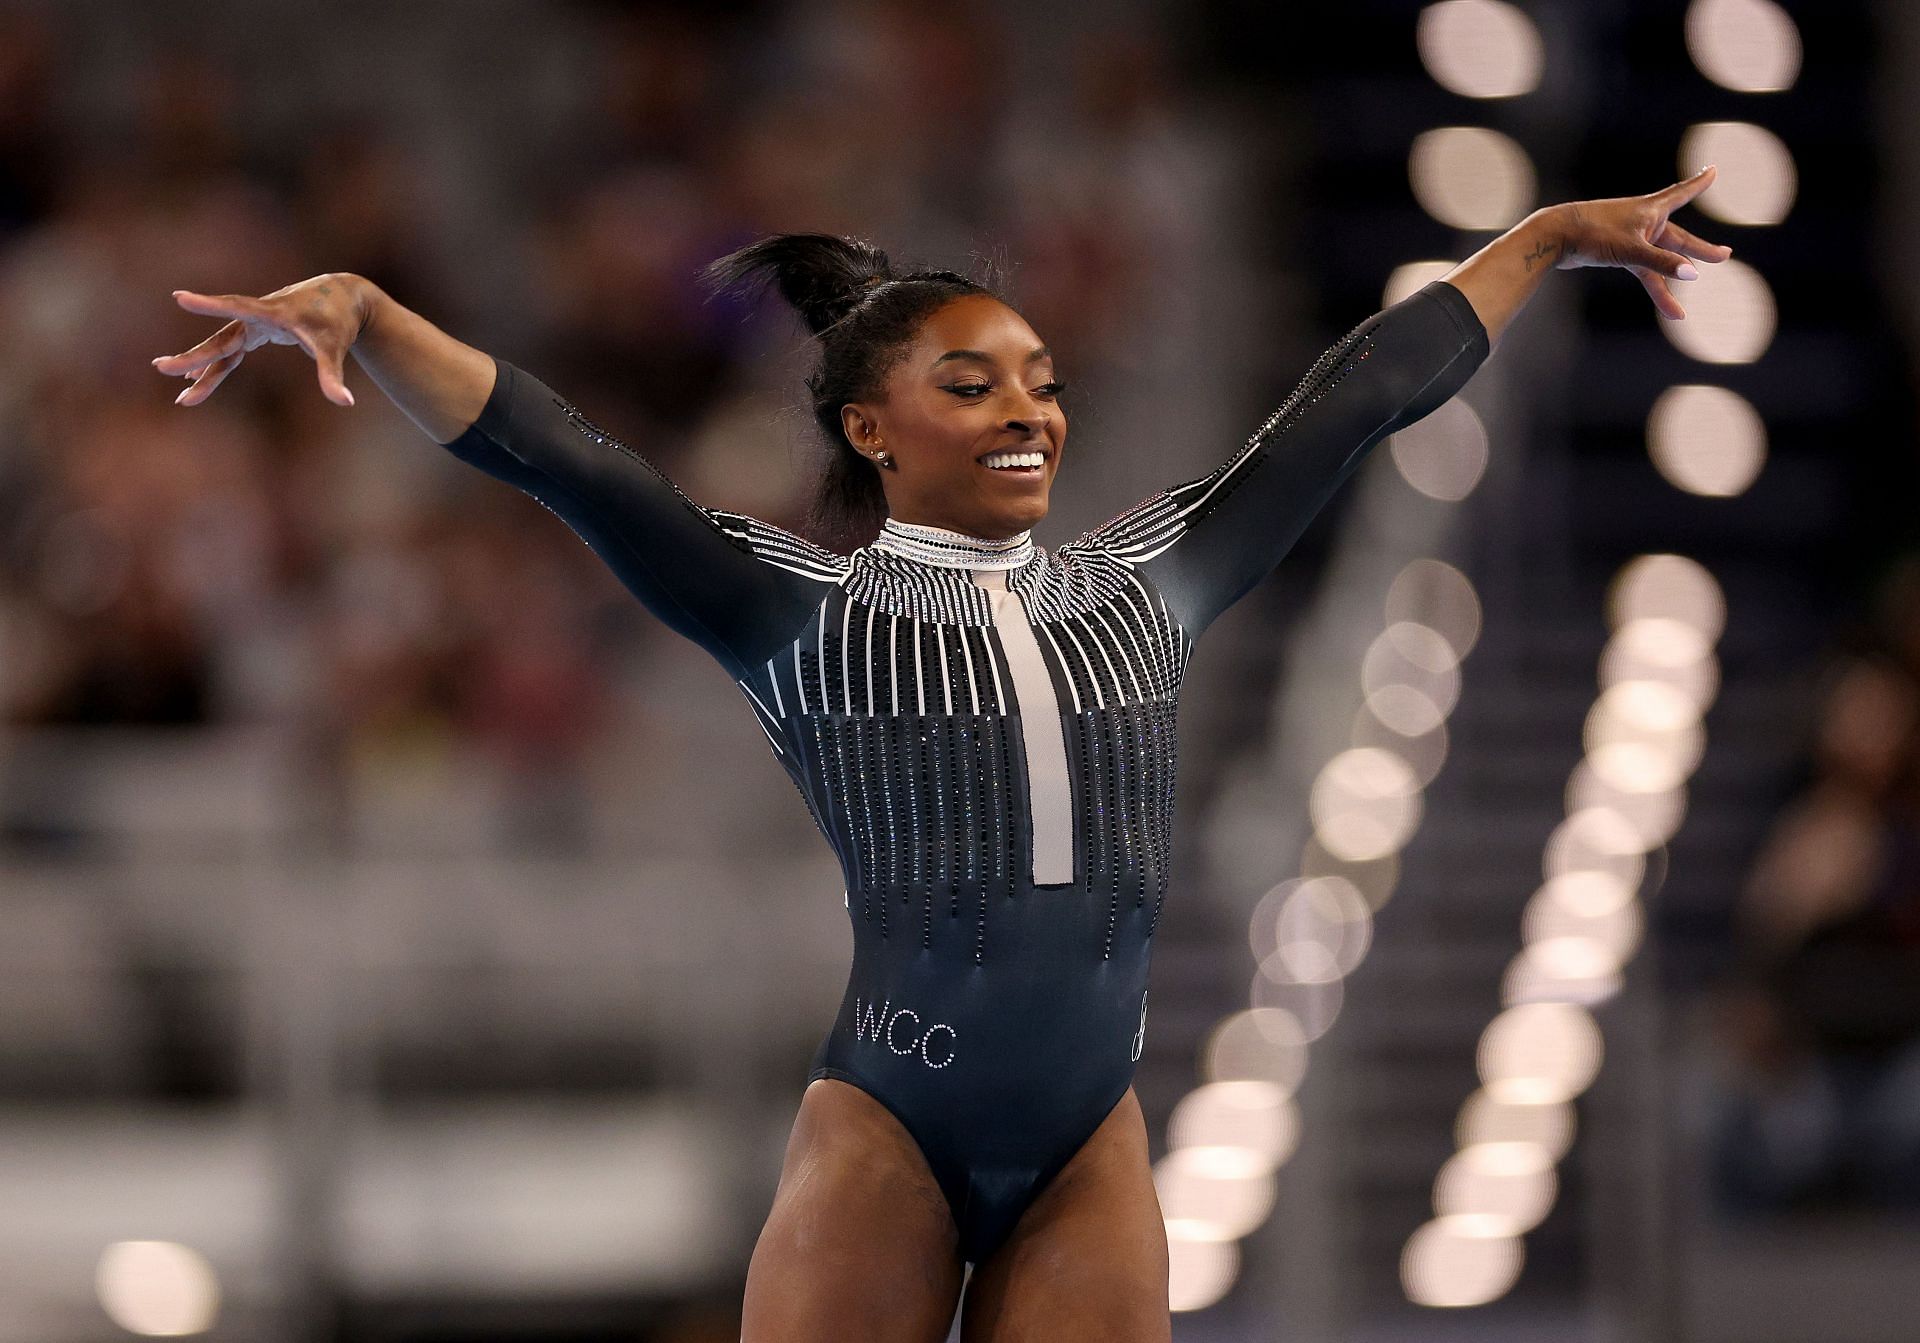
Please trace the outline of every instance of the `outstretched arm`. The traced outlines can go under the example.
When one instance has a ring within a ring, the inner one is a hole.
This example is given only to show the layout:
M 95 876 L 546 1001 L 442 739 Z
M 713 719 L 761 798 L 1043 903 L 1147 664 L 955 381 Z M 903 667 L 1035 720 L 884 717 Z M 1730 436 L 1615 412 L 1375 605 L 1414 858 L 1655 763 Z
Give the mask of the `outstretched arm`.
M 1649 195 L 1569 203 L 1543 208 L 1416 293 L 1367 319 L 1323 353 L 1296 388 L 1239 452 L 1210 474 L 1163 491 L 1090 532 L 1085 542 L 1117 553 L 1153 578 L 1190 640 L 1272 569 L 1374 443 L 1430 414 L 1465 385 L 1550 269 L 1615 265 L 1633 270 L 1664 317 L 1684 318 L 1666 277 L 1688 278 L 1688 259 L 1723 262 L 1732 249 L 1705 242 L 1670 222 L 1669 214 L 1712 183 L 1712 167 Z
M 1708 243 L 1670 220 L 1670 214 L 1713 184 L 1718 169 L 1710 164 L 1687 179 L 1646 195 L 1563 203 L 1542 208 L 1443 276 L 1466 296 L 1494 344 L 1551 270 L 1588 266 L 1628 268 L 1639 280 L 1663 317 L 1681 321 L 1685 314 L 1668 281 L 1697 279 L 1691 260 L 1719 263 L 1731 257 L 1731 247 Z
M 202 402 L 251 349 L 267 343 L 298 344 L 315 359 L 322 391 L 338 404 L 353 404 L 341 375 L 346 351 L 422 430 L 457 456 L 538 499 L 579 534 L 655 615 L 735 670 L 763 659 L 803 624 L 839 571 L 831 553 L 759 520 L 697 505 L 648 461 L 598 428 L 534 375 L 456 340 L 357 275 L 324 275 L 266 296 L 175 294 L 189 310 L 233 318 L 225 328 L 187 352 L 154 360 L 160 371 L 196 378 L 178 399 L 185 406 Z

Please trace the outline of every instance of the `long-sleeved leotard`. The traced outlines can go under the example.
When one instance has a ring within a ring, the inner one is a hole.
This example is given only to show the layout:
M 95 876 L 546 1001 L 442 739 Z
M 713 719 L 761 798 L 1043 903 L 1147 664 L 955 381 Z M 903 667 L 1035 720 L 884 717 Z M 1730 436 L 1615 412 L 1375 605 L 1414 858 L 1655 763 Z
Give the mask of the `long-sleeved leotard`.
M 502 360 L 481 416 L 447 449 L 558 512 L 656 616 L 712 653 L 733 677 L 843 868 L 855 953 L 844 1000 L 809 1074 L 856 1084 L 892 1111 L 919 1145 L 951 1205 L 965 1259 L 980 1263 L 1125 1094 L 1143 1047 L 1150 943 L 1165 894 L 1174 810 L 1176 700 L 1196 637 L 1275 565 L 1371 445 L 1431 412 L 1462 387 L 1489 352 L 1486 330 L 1459 289 L 1438 280 L 1357 326 L 1328 350 L 1244 447 L 1209 475 L 1157 493 L 1051 553 L 1022 534 L 1000 541 L 887 520 L 877 540 L 843 557 L 746 515 L 700 506 L 536 378 Z

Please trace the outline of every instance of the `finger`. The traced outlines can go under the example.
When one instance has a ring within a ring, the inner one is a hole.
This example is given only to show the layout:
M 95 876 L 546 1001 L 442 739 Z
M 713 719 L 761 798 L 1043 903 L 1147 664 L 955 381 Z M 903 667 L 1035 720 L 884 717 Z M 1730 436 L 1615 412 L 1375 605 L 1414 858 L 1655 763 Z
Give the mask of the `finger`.
M 350 407 L 356 403 L 344 380 L 343 354 L 330 346 L 323 352 L 308 334 L 296 327 L 288 327 L 299 343 L 315 361 L 322 393 L 335 403 Z
M 199 294 L 192 291 L 176 290 L 173 295 L 181 306 L 191 311 L 208 315 L 232 317 L 262 317 L 268 310 L 260 300 L 244 295 L 229 294 L 213 296 Z
M 189 386 L 176 397 L 176 404 L 186 406 L 196 405 L 206 400 L 231 371 L 244 359 L 246 351 L 241 350 L 222 358 L 211 365 Z
M 1690 281 L 1698 278 L 1698 272 L 1687 257 L 1681 254 L 1650 245 L 1644 245 L 1633 249 L 1627 265 L 1649 269 L 1662 275 L 1685 281 Z
M 222 327 L 211 336 L 182 353 L 160 356 L 151 361 L 154 367 L 163 373 L 185 377 L 214 360 L 240 349 L 245 340 L 245 325 L 235 320 Z
M 1684 319 L 1685 313 L 1669 287 L 1665 275 L 1634 266 L 1633 272 L 1647 291 L 1657 310 L 1663 317 L 1674 320 Z
M 1732 248 L 1724 244 L 1709 243 L 1669 220 L 1653 239 L 1656 244 L 1679 252 L 1695 259 L 1716 263 L 1731 258 Z
M 1717 175 L 1717 167 L 1710 164 L 1689 177 L 1650 195 L 1669 209 L 1678 208 L 1711 185 Z

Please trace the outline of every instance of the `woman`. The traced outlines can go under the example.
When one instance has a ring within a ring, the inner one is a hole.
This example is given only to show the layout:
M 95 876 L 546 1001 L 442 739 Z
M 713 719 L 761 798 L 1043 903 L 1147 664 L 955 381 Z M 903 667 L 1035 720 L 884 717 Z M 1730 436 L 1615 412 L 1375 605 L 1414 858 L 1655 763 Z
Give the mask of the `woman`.
M 942 1340 L 965 1285 L 965 1339 L 1168 1339 L 1167 1248 L 1132 1077 L 1145 1029 L 1149 948 L 1164 892 L 1174 798 L 1176 697 L 1195 638 L 1274 565 L 1371 444 L 1429 413 L 1462 387 L 1550 268 L 1608 264 L 1634 270 L 1664 317 L 1684 316 L 1666 281 L 1728 255 L 1667 218 L 1712 181 L 1712 168 L 1656 193 L 1543 208 L 1420 292 L 1367 319 L 1327 351 L 1276 413 L 1217 471 L 1156 494 L 1052 553 L 1032 543 L 1067 442 L 1054 356 L 1015 311 L 969 279 L 944 271 L 897 275 L 871 246 L 816 234 L 771 237 L 708 268 L 717 289 L 770 279 L 822 341 L 812 405 L 835 456 L 822 490 L 845 506 L 882 505 L 879 536 L 845 556 L 741 514 L 701 507 L 532 375 L 450 337 L 357 275 L 325 274 L 261 298 L 175 292 L 183 308 L 231 320 L 197 347 L 153 362 L 193 381 L 177 400 L 198 405 L 258 345 L 297 344 L 315 360 L 323 393 L 348 406 L 346 352 L 436 443 L 543 502 L 584 538 L 652 612 L 711 653 L 732 675 L 843 867 L 856 951 L 842 1010 L 814 1060 L 775 1199 L 748 1270 L 744 1340 Z

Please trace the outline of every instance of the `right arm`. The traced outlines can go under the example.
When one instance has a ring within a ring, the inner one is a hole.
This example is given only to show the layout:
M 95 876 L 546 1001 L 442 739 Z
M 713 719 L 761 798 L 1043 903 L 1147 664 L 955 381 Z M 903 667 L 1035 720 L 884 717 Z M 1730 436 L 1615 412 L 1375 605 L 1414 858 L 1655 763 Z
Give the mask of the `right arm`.
M 202 402 L 248 351 L 264 343 L 298 344 L 315 359 L 323 393 L 340 405 L 354 404 L 341 375 L 347 350 L 405 414 L 446 450 L 537 499 L 566 522 L 656 616 L 735 670 L 767 658 L 799 630 L 844 566 L 836 555 L 752 517 L 698 506 L 642 456 L 607 435 L 533 374 L 457 340 L 357 276 L 322 275 L 262 298 L 177 293 L 184 308 L 234 319 L 194 349 L 153 361 L 160 371 L 198 377 L 179 399 L 185 406 Z

